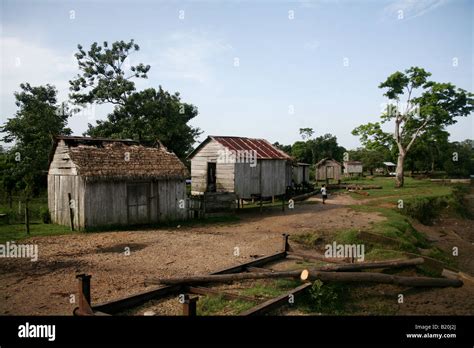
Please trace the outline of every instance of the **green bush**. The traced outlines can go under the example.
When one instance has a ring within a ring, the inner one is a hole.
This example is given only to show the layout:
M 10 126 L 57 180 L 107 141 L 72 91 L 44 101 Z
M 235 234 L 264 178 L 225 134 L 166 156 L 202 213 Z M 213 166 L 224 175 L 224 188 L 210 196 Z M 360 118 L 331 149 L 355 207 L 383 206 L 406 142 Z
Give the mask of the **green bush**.
M 320 280 L 316 280 L 313 284 L 309 291 L 310 301 L 310 306 L 312 310 L 318 312 L 322 313 L 335 314 L 342 310 L 344 302 L 344 298 L 346 297 L 348 288 L 341 284 L 325 284 Z
M 439 215 L 442 209 L 448 206 L 449 197 L 423 197 L 409 200 L 404 202 L 404 205 L 402 211 L 403 214 L 411 217 L 426 225 L 432 225 L 434 221 Z
M 51 218 L 49 209 L 46 207 L 42 207 L 40 210 L 41 219 L 43 222 L 43 223 L 47 224 L 51 223 Z

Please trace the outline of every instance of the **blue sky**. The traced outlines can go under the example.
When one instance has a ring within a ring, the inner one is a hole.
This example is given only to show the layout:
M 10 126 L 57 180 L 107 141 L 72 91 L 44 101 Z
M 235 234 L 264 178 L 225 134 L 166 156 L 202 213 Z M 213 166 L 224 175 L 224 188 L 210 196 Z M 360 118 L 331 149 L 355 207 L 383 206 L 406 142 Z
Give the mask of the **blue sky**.
M 132 65 L 142 62 L 152 66 L 148 79 L 136 83 L 139 89 L 161 85 L 170 92 L 179 91 L 184 101 L 198 106 L 199 116 L 191 123 L 204 131 L 201 140 L 207 135 L 234 135 L 265 138 L 272 142 L 291 143 L 299 139 L 299 128 L 312 127 L 318 136 L 329 132 L 336 135 L 341 145 L 352 149 L 360 144 L 358 139 L 350 134 L 351 130 L 362 123 L 377 121 L 385 99 L 377 85 L 391 73 L 413 66 L 420 66 L 433 73 L 432 80 L 449 81 L 462 88 L 473 92 L 473 24 L 474 2 L 467 0 L 323 1 L 92 1 L 20 1 L 1 0 L 1 62 L 0 121 L 13 116 L 16 110 L 13 93 L 21 82 L 56 84 L 61 100 L 67 100 L 68 82 L 78 71 L 73 55 L 79 42 L 86 48 L 93 42 L 136 39 L 142 50 L 129 58 Z M 74 116 L 69 125 L 77 135 L 82 134 L 88 124 L 105 117 L 111 107 L 99 106 L 88 113 Z M 473 138 L 473 115 L 448 128 L 452 141 Z

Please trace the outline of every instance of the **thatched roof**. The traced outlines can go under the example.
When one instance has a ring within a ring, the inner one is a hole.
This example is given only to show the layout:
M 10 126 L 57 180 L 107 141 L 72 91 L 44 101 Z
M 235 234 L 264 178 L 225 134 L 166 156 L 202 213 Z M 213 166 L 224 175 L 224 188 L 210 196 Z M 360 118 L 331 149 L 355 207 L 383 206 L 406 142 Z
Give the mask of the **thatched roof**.
M 69 154 L 77 169 L 78 174 L 84 177 L 88 180 L 128 180 L 151 179 L 185 179 L 189 174 L 187 169 L 174 153 L 168 151 L 164 146 L 150 147 L 146 147 L 134 141 L 90 138 L 80 137 L 59 137 L 58 141 L 64 140 L 69 149 Z

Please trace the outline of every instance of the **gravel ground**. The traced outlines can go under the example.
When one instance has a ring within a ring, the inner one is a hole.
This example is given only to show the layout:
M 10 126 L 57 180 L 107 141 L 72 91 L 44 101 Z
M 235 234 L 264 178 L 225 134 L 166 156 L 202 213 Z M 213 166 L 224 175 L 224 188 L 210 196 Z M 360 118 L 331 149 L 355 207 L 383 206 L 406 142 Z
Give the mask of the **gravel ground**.
M 91 285 L 92 304 L 108 301 L 151 289 L 144 284 L 146 278 L 199 274 L 206 273 L 238 263 L 244 263 L 257 256 L 268 255 L 279 250 L 281 245 L 281 234 L 285 232 L 292 234 L 352 227 L 361 228 L 367 227 L 371 221 L 377 221 L 382 218 L 375 214 L 354 212 L 344 207 L 348 197 L 333 196 L 328 205 L 316 204 L 306 204 L 296 205 L 295 209 L 282 212 L 278 209 L 260 214 L 246 214 L 236 223 L 156 230 L 89 233 L 33 238 L 21 242 L 38 244 L 39 258 L 35 263 L 25 259 L 0 259 L 0 315 L 70 315 L 77 304 L 70 303 L 71 295 L 76 293 L 77 285 L 75 275 L 79 273 L 92 274 Z M 238 257 L 234 256 L 234 251 L 237 246 L 240 252 Z M 125 256 L 126 247 L 131 253 Z

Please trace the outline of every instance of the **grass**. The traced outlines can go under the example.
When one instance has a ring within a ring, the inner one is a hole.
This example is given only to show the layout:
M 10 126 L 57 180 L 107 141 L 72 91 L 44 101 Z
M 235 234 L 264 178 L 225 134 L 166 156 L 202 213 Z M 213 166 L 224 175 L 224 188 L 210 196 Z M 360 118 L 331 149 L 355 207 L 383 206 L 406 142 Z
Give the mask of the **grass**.
M 222 315 L 227 314 L 236 315 L 242 312 L 255 306 L 256 303 L 239 300 L 228 300 L 224 299 L 221 295 L 214 295 L 210 296 L 201 297 L 197 303 L 197 316 L 203 316 Z
M 369 193 L 369 196 L 364 196 L 356 194 L 351 194 L 352 197 L 359 200 L 364 199 L 385 198 L 384 202 L 392 202 L 397 203 L 399 199 L 403 199 L 403 197 L 411 197 L 415 196 L 420 197 L 431 196 L 429 197 L 449 195 L 452 190 L 452 186 L 448 185 L 442 185 L 425 180 L 414 179 L 409 177 L 405 177 L 404 188 L 396 188 L 394 178 L 384 177 L 376 177 L 372 179 L 361 178 L 363 179 L 349 182 L 352 184 L 369 185 L 377 185 L 382 186 L 382 189 L 376 189 L 364 190 Z
M 0 225 L 0 243 L 4 243 L 7 241 L 16 241 L 24 239 L 31 237 L 46 236 L 62 235 L 67 234 L 78 233 L 76 232 L 71 232 L 69 227 L 65 226 L 50 224 L 45 224 L 37 222 L 30 224 L 30 234 L 27 236 L 24 224 Z

